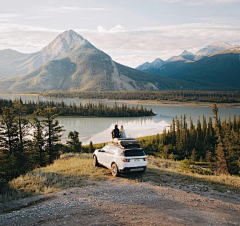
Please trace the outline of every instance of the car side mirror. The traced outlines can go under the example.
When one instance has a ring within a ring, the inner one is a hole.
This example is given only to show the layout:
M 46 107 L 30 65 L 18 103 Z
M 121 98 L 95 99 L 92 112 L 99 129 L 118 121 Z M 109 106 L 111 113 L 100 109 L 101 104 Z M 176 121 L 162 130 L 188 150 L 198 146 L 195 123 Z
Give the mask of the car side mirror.
M 100 150 L 98 151 L 100 152 L 106 152 L 102 149 Z

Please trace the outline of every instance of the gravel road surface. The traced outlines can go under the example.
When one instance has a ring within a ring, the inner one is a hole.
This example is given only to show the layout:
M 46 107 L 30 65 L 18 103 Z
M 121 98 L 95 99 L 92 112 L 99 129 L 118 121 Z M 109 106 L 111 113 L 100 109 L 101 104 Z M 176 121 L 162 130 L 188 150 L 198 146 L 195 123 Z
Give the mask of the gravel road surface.
M 139 225 L 215 225 L 240 225 L 240 197 L 235 194 L 217 192 L 210 189 L 206 192 L 202 191 L 200 195 L 195 192 L 186 191 L 179 189 L 156 185 L 146 182 L 134 182 L 121 179 L 117 180 L 100 182 L 97 185 L 73 188 L 49 195 L 47 200 L 39 202 L 21 209 L 0 214 L 0 225 L 12 226 L 17 225 L 69 225 Z M 28 203 L 34 198 L 28 198 L 21 201 Z

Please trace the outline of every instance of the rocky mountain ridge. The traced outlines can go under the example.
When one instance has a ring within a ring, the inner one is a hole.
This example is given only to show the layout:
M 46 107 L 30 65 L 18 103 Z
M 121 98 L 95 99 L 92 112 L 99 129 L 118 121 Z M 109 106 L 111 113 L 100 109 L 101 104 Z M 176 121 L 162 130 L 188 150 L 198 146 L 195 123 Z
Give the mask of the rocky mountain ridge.
M 170 79 L 153 75 L 147 75 L 144 73 L 134 69 L 116 63 L 109 55 L 98 49 L 85 39 L 74 31 L 70 30 L 71 31 L 66 31 L 58 36 L 47 46 L 38 52 L 16 61 L 12 64 L 18 65 L 14 69 L 23 74 L 3 79 L 0 82 L 0 91 L 23 92 L 40 92 L 52 90 L 78 90 L 82 91 L 117 90 L 152 90 L 177 88 L 184 87 L 183 83 Z

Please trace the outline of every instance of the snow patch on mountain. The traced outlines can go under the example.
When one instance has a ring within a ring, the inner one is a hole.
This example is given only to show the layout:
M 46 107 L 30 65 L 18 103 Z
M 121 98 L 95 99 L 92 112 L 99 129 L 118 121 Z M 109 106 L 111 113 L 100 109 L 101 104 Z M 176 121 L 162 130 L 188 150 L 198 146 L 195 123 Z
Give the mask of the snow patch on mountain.
M 216 42 L 212 43 L 204 48 L 199 50 L 196 54 L 198 56 L 209 56 L 213 54 L 214 53 L 228 49 L 232 47 L 233 46 L 226 42 L 217 41 L 219 42 Z

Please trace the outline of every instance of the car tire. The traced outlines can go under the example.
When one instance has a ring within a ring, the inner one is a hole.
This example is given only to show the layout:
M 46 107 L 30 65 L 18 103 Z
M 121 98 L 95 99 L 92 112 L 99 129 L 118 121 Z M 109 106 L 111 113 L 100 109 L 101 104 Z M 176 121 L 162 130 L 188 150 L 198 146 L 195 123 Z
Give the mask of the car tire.
M 145 170 L 139 171 L 140 174 L 144 174 L 146 170 L 146 168 L 143 169 Z
M 111 167 L 112 174 L 114 177 L 118 177 L 120 174 L 120 172 L 119 171 L 116 163 L 113 163 Z
M 93 161 L 94 166 L 99 166 L 99 164 L 96 156 L 94 154 Z

